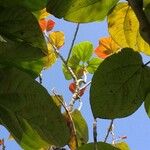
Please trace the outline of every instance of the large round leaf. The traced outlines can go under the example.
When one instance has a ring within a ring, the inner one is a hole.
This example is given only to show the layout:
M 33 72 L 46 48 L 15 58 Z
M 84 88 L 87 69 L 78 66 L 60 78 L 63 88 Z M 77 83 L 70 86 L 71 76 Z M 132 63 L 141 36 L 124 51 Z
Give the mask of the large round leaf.
M 118 0 L 81 0 L 49 0 L 47 6 L 47 11 L 55 16 L 59 18 L 63 18 L 66 20 L 73 22 L 83 23 L 87 22 L 91 22 L 99 20 L 103 20 L 106 16 L 109 11 L 118 1 Z
M 47 2 L 47 0 L 0 0 L 0 6 L 9 7 L 21 6 L 22 8 L 22 6 L 27 8 L 31 10 L 32 11 L 40 10 L 41 9 L 45 7 Z
M 140 34 L 139 29 L 139 23 L 134 12 L 131 8 L 127 3 L 119 3 L 112 11 L 108 16 L 108 24 L 109 32 L 111 35 L 114 41 L 121 47 L 129 47 L 134 49 L 134 50 L 142 52 L 148 55 L 150 55 L 150 45 L 144 41 Z
M 102 142 L 98 142 L 97 145 L 97 150 L 121 150 L 109 144 Z M 94 150 L 95 149 L 94 146 L 95 148 L 94 143 L 90 143 L 85 145 L 84 145 L 81 147 L 77 149 L 80 150 Z
M 16 8 L 2 9 L 0 11 L 0 32 L 1 36 L 0 43 L 0 63 L 7 65 L 14 65 L 31 73 L 37 76 L 40 72 L 48 60 L 49 58 L 49 52 L 48 52 L 45 40 L 41 31 L 38 23 L 35 17 L 27 10 L 23 8 L 18 7 L 14 7 Z
M 144 88 L 141 87 L 141 82 L 143 77 L 142 75 L 143 69 L 142 65 L 143 65 L 141 56 L 138 52 L 134 52 L 132 49 L 126 48 L 120 52 L 116 54 L 112 55 L 104 60 L 98 68 L 95 73 L 92 80 L 92 83 L 90 91 L 90 101 L 93 113 L 95 118 L 99 117 L 100 118 L 112 119 L 116 118 L 120 118 L 128 116 L 135 112 L 140 106 L 142 103 L 145 97 L 145 93 Z
M 39 83 L 32 79 L 29 75 L 14 68 L 12 69 L 0 69 L 0 77 L 1 81 L 0 88 L 0 106 L 2 111 L 0 115 L 3 126 L 4 124 L 18 142 L 22 144 L 22 143 L 28 145 L 28 141 L 26 141 L 30 139 L 25 140 L 29 135 L 26 133 L 29 127 L 34 130 L 34 134 L 39 136 L 44 142 L 58 146 L 62 146 L 66 145 L 69 139 L 69 131 L 66 123 L 59 109 L 54 102 L 51 97 L 48 93 Z

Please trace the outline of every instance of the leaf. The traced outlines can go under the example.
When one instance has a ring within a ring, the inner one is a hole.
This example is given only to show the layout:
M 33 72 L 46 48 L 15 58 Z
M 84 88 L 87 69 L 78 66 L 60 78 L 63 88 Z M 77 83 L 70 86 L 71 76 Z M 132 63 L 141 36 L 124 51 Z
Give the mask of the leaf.
M 47 56 L 42 59 L 44 63 L 44 68 L 46 69 L 50 67 L 56 62 L 57 58 L 57 57 L 56 53 L 55 53 L 53 48 L 51 44 L 49 43 L 47 44 L 48 50 Z
M 150 0 L 146 0 L 142 1 L 144 2 L 144 7 L 145 7 L 150 4 Z
M 87 0 L 80 0 L 76 1 L 72 0 L 52 0 L 54 1 L 49 0 L 47 6 L 47 11 L 52 14 L 56 17 L 60 18 L 64 18 L 66 20 L 73 22 L 83 23 L 96 21 L 101 20 L 103 20 L 106 16 L 110 9 L 113 8 L 118 1 L 119 0 Z
M 50 63 L 49 59 L 51 59 L 50 55 L 48 51 L 46 43 L 37 21 L 35 17 L 27 10 L 23 8 L 18 7 L 14 7 L 16 8 L 2 9 L 0 11 L 0 31 L 1 37 L 5 40 L 1 40 L 0 45 L 0 63 L 7 66 L 15 66 L 29 73 L 35 77 L 37 77 L 43 68 L 46 62 L 47 65 L 47 59 Z
M 112 55 L 104 60 L 100 65 L 96 71 L 93 77 L 91 86 L 90 91 L 90 101 L 92 109 L 93 114 L 95 118 L 102 118 L 109 119 L 120 118 L 128 116 L 135 112 L 141 105 L 146 95 L 145 90 L 142 85 L 143 85 L 142 80 L 143 82 L 143 76 L 142 74 L 144 69 L 143 69 L 142 65 L 143 65 L 141 56 L 138 52 L 134 52 L 132 49 L 128 48 L 123 48 L 122 51 Z
M 40 25 L 42 31 L 47 31 L 47 32 L 52 30 L 55 25 L 55 22 L 54 21 L 50 19 L 48 20 L 44 19 L 40 19 L 39 21 L 39 25 Z
M 76 130 L 77 134 L 78 145 L 79 147 L 87 143 L 89 138 L 88 131 L 88 127 L 86 122 L 81 113 L 76 108 L 71 114 Z M 74 135 L 71 135 L 71 138 L 69 142 L 69 147 L 72 149 L 74 149 L 74 139 L 75 141 Z
M 115 144 L 113 145 L 121 150 L 130 150 L 130 149 L 127 143 L 123 142 L 118 143 Z
M 16 7 L 14 6 L 24 7 L 31 10 L 31 11 L 35 11 L 43 9 L 46 5 L 47 1 L 48 0 L 7 0 L 3 1 L 5 0 L 0 0 L 0 6 L 7 7 Z
M 117 148 L 116 148 L 110 144 L 109 144 L 102 142 L 98 142 L 97 145 L 97 150 L 121 150 Z M 89 143 L 85 145 L 83 145 L 83 146 L 78 148 L 78 150 L 93 150 L 94 148 L 94 143 Z
M 99 45 L 96 49 L 95 52 L 97 56 L 104 59 L 115 52 L 119 50 L 120 47 L 115 43 L 111 37 L 107 37 L 105 38 L 101 38 L 99 41 Z
M 46 32 L 47 30 L 47 32 L 51 31 L 54 27 L 55 26 L 55 22 L 53 20 L 49 19 L 47 22 Z
M 65 37 L 63 32 L 61 31 L 53 31 L 55 32 L 51 32 L 49 35 L 49 38 L 53 45 L 58 49 L 59 49 L 64 45 Z
M 150 93 L 148 93 L 145 100 L 144 104 L 147 115 L 150 117 Z
M 0 86 L 0 107 L 1 111 L 0 118 L 2 120 L 2 124 L 10 131 L 12 135 L 17 141 L 19 143 L 24 147 L 25 145 L 29 147 L 29 141 L 33 147 L 35 139 L 30 141 L 29 137 L 34 139 L 34 135 L 39 137 L 43 141 L 51 145 L 62 146 L 66 145 L 68 141 L 69 137 L 69 131 L 66 123 L 58 107 L 57 107 L 48 93 L 39 83 L 34 80 L 27 74 L 17 69 L 13 68 L 14 69 L 1 69 L 0 72 L 1 83 Z M 32 150 L 37 149 L 36 147 Z
M 96 70 L 100 64 L 103 60 L 98 58 L 92 58 L 88 63 L 87 68 L 86 68 L 89 73 L 93 74 Z
M 39 20 L 47 18 L 50 14 L 46 11 L 46 8 L 43 9 L 37 12 L 38 14 L 38 18 Z
M 126 3 L 119 3 L 112 11 L 108 16 L 108 24 L 109 32 L 113 39 L 120 47 L 125 48 L 123 47 L 128 47 L 132 48 L 137 51 L 142 52 L 148 55 L 150 55 L 150 45 L 144 41 L 140 35 L 139 30 L 139 23 L 133 11 L 130 6 Z
M 88 42 L 89 41 L 85 41 L 83 42 L 79 42 L 81 43 L 77 44 L 73 47 L 72 54 L 73 56 L 74 54 L 77 58 L 79 60 L 83 62 L 84 62 L 88 61 L 91 57 L 93 52 L 93 47 L 92 43 Z
M 91 42 L 85 41 L 83 42 L 79 42 L 81 43 L 77 44 L 73 47 L 71 56 L 68 61 L 68 65 L 74 72 L 78 78 L 80 78 L 84 75 L 82 74 L 87 71 L 88 64 L 90 60 L 90 59 L 94 59 L 90 57 L 92 57 L 93 51 L 93 44 Z M 65 66 L 63 65 L 62 69 L 66 79 L 69 80 L 73 78 L 70 75 L 70 74 Z M 93 65 L 93 68 L 90 69 L 93 69 L 95 68 Z M 92 65 L 90 66 L 92 67 Z

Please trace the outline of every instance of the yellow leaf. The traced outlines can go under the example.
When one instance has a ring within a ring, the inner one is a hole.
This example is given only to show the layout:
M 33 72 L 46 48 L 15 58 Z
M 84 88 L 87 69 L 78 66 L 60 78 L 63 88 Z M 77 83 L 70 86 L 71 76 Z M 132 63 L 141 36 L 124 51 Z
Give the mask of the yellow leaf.
M 43 58 L 44 64 L 44 68 L 46 69 L 52 66 L 56 61 L 57 57 L 56 53 L 55 53 L 53 48 L 51 44 L 49 42 L 47 45 L 48 49 L 48 51 L 46 55 L 47 55 L 47 56 Z
M 48 16 L 50 15 L 46 10 L 46 8 L 42 9 L 44 10 L 40 10 L 39 15 L 39 20 L 44 19 Z
M 103 58 L 105 58 L 117 51 L 118 51 L 120 47 L 115 43 L 111 37 L 104 37 L 106 38 L 101 38 L 99 41 L 99 46 L 96 48 L 95 53 L 96 53 L 98 57 Z
M 130 149 L 127 143 L 123 142 L 118 143 L 115 144 L 113 145 L 121 150 L 130 150 Z
M 131 8 L 127 3 L 119 3 L 108 16 L 108 24 L 109 32 L 113 39 L 120 47 L 125 48 L 123 47 L 128 47 L 132 48 L 137 51 L 142 52 L 148 55 L 150 55 L 150 45 L 144 41 L 139 32 L 139 23 L 137 19 L 135 14 Z
M 52 32 L 49 34 L 49 38 L 54 46 L 59 49 L 60 48 L 64 45 L 64 43 L 65 37 L 63 32 L 59 31 L 55 31 L 53 32 Z
M 8 138 L 8 140 L 14 140 L 13 136 L 10 134 Z

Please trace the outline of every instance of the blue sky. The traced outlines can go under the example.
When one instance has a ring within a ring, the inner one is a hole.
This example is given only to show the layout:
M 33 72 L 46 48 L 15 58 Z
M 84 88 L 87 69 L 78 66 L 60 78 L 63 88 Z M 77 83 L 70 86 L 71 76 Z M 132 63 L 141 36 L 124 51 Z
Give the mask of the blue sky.
M 115 133 L 116 137 L 121 136 L 125 136 L 129 137 L 125 140 L 129 145 L 131 149 L 132 150 L 145 150 L 149 149 L 150 145 L 149 138 L 150 140 L 150 120 L 147 116 L 146 114 L 143 106 L 141 106 L 139 110 L 132 115 L 132 116 L 121 119 L 116 119 L 114 124 L 115 126 Z M 71 94 L 68 88 L 70 81 L 66 81 L 62 72 L 61 67 L 62 63 L 58 58 L 58 61 L 53 66 L 53 67 L 43 72 L 43 85 L 50 93 L 51 89 L 55 88 L 59 94 L 63 96 L 66 102 L 68 102 L 71 98 Z M 91 41 L 95 48 L 98 44 L 99 37 L 103 37 L 108 35 L 107 28 L 107 24 L 104 20 L 104 22 L 98 22 L 85 24 L 81 24 L 76 42 L 77 43 L 83 41 Z M 67 56 L 71 43 L 76 25 L 77 24 L 66 22 L 67 21 L 57 19 L 53 17 L 50 17 L 55 20 L 56 24 L 55 28 L 53 29 L 56 31 L 63 31 L 65 34 L 65 42 L 66 42 L 64 46 L 60 51 L 61 54 L 65 57 Z M 81 110 L 83 115 L 88 123 L 90 139 L 89 140 L 90 142 L 93 141 L 92 132 L 93 117 L 89 103 L 89 87 L 85 94 L 82 98 L 83 104 L 82 110 Z M 104 140 L 105 135 L 110 122 L 111 121 L 107 120 L 98 119 L 98 140 Z M 6 150 L 20 150 L 21 148 L 13 141 L 7 141 L 6 144 Z M 8 133 L 1 125 L 0 130 L 0 138 L 4 138 L 7 139 L 9 134 Z M 147 62 L 150 58 L 145 56 L 143 58 L 145 63 L 146 62 Z M 89 75 L 88 80 L 92 79 Z

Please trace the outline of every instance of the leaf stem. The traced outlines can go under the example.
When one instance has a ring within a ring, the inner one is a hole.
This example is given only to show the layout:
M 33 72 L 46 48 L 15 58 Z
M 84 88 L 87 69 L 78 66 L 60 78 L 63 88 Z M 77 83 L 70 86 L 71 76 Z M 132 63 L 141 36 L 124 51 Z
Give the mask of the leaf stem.
M 71 45 L 68 55 L 66 62 L 67 64 L 69 60 L 69 58 L 70 58 L 73 47 L 77 36 L 79 30 L 80 24 L 78 23 L 76 27 L 73 39 Z
M 106 143 L 109 135 L 112 130 L 113 122 L 114 124 L 114 119 L 112 119 L 110 123 L 109 127 L 107 131 L 106 138 L 105 136 L 104 142 Z

